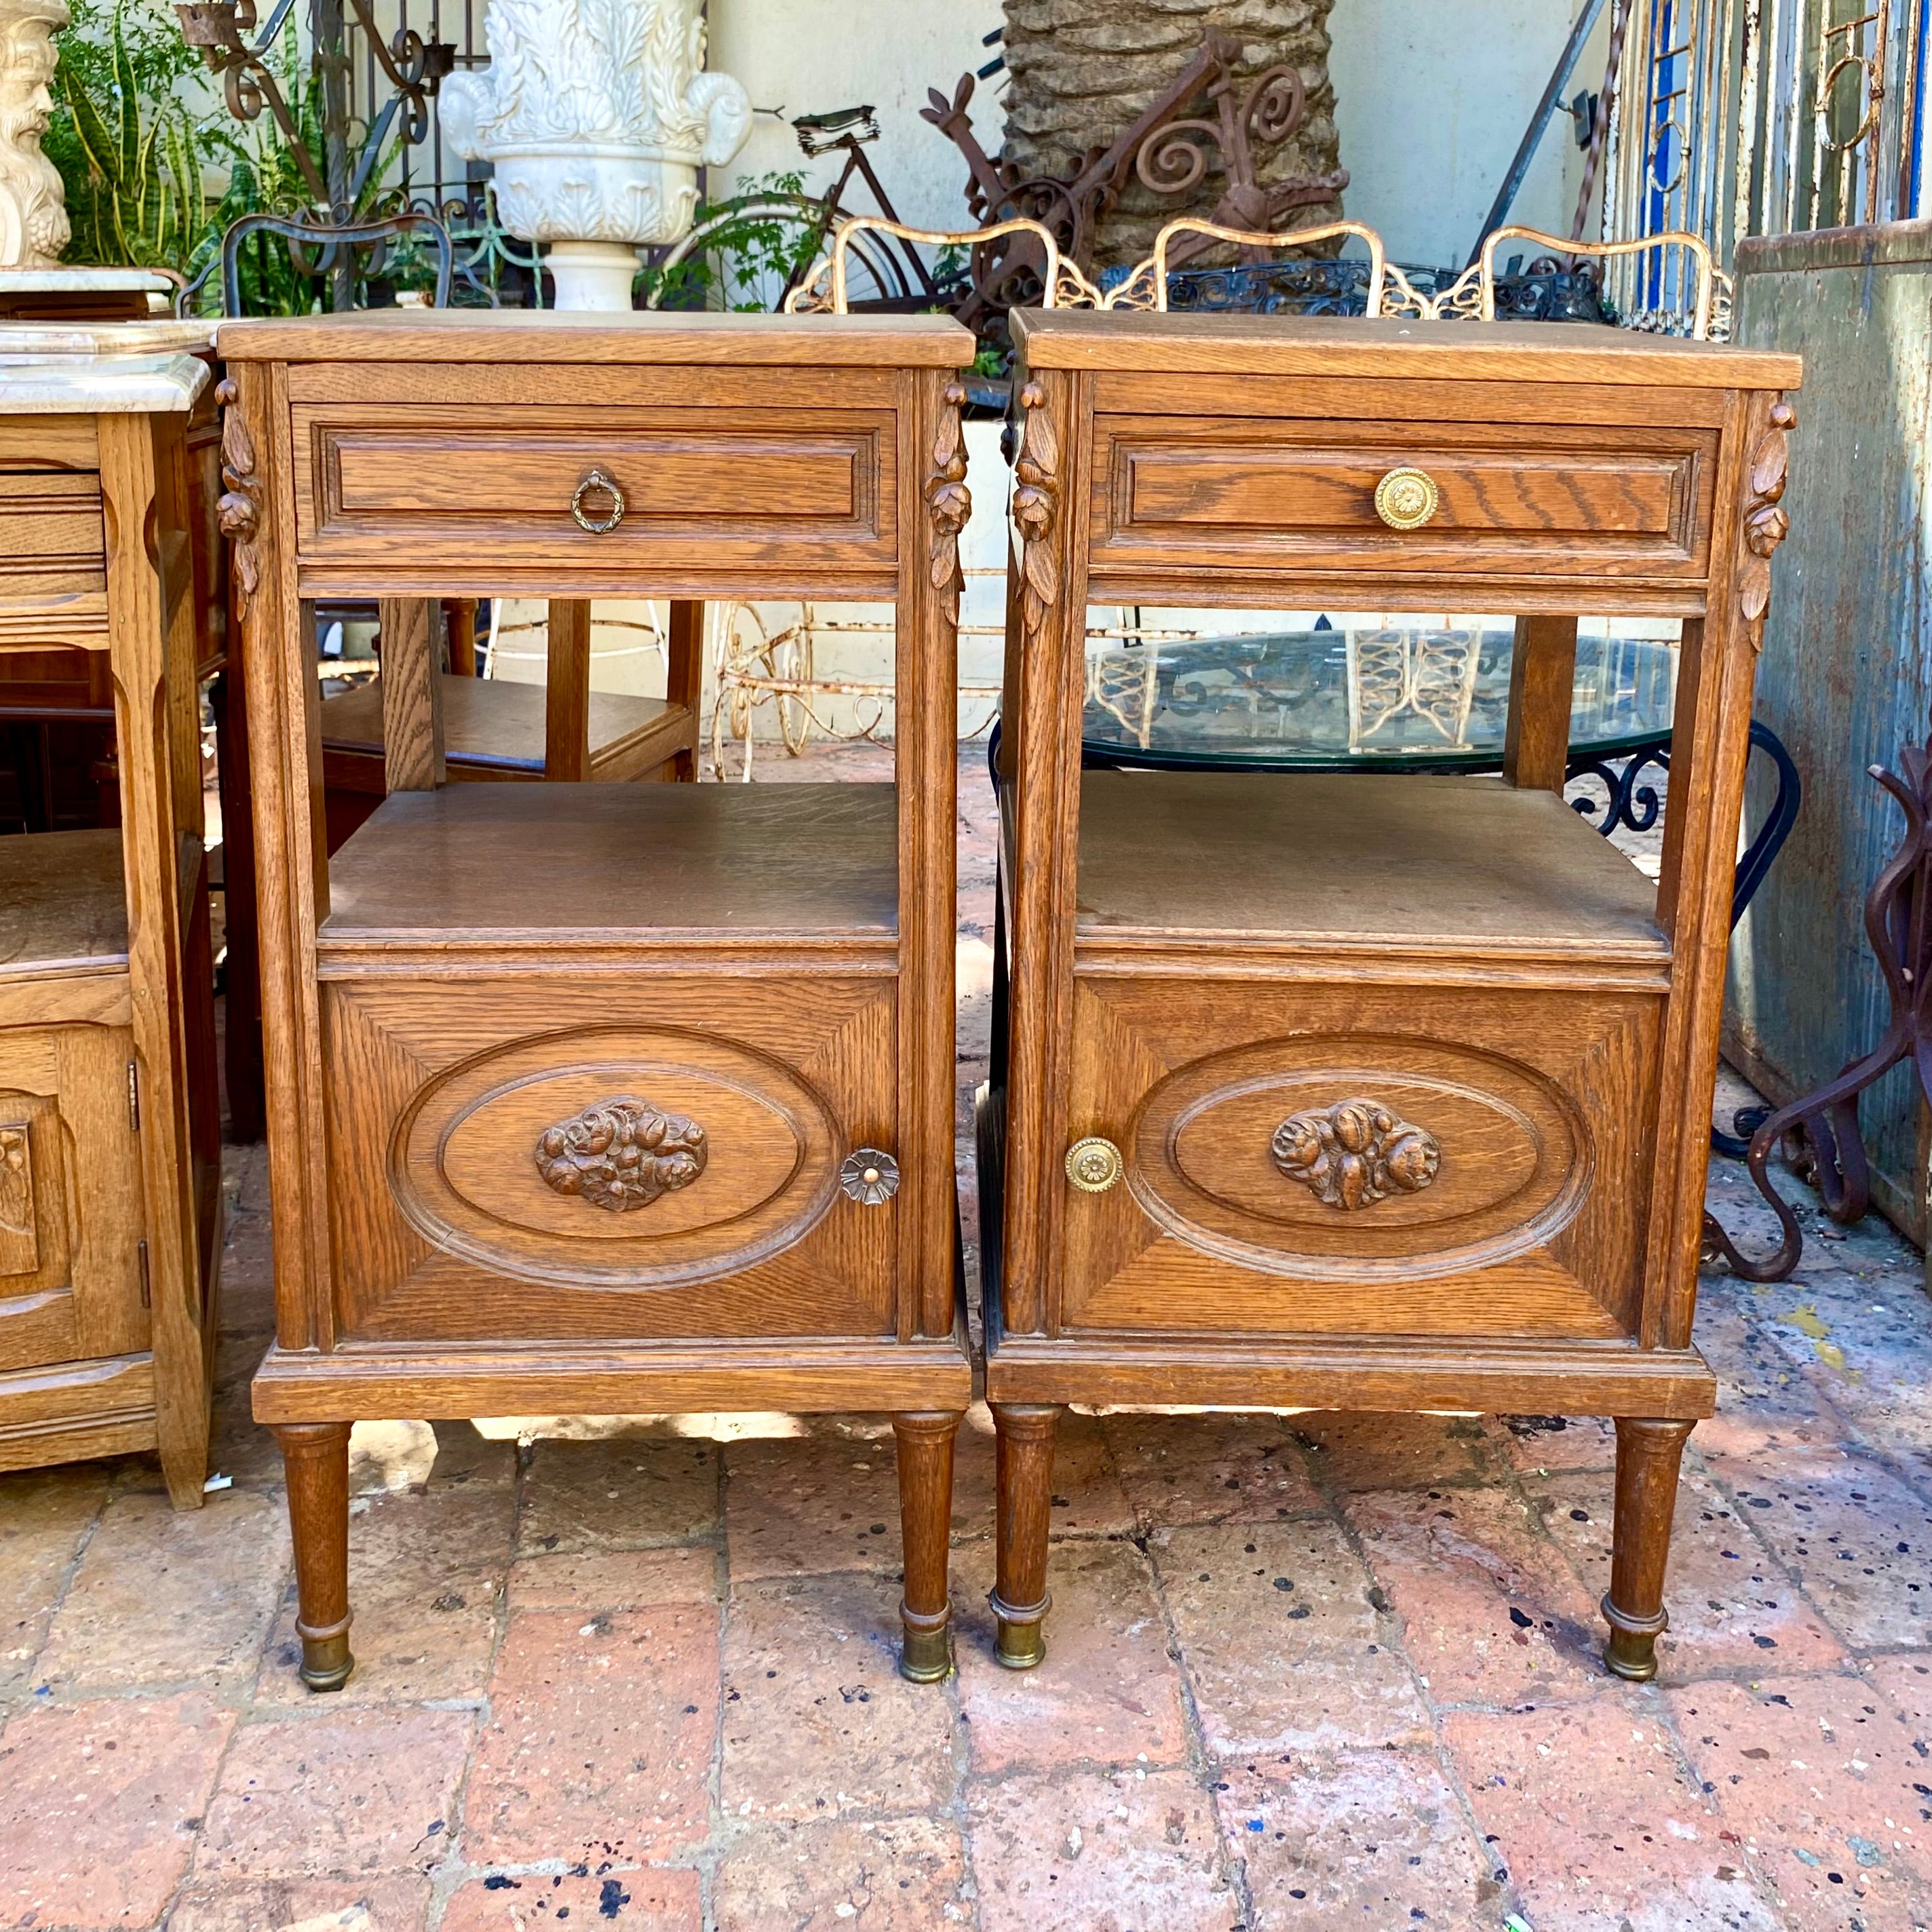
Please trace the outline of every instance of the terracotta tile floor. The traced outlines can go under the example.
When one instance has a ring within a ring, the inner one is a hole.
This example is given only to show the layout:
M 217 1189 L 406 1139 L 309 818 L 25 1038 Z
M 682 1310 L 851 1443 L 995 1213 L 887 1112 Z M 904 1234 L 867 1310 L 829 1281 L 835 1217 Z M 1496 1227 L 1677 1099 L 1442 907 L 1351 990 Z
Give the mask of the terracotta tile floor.
M 946 1687 L 910 1688 L 893 1670 L 896 1528 L 890 1433 L 868 1418 L 533 1418 L 357 1430 L 352 1528 L 358 1672 L 341 1695 L 311 1698 L 292 1678 L 292 1592 L 276 1456 L 247 1416 L 247 1382 L 270 1322 L 262 1156 L 235 1150 L 215 1466 L 234 1480 L 195 1515 L 172 1515 L 146 1459 L 0 1478 L 0 1924 L 211 1932 L 494 1932 L 612 1923 L 640 1931 L 1273 1932 L 1353 1926 L 1616 1932 L 1932 1926 L 1932 1324 L 1918 1257 L 1878 1222 L 1812 1242 L 1798 1280 L 1772 1289 L 1707 1277 L 1699 1335 L 1724 1378 L 1724 1411 L 1688 1456 L 1660 1682 L 1642 1689 L 1612 1682 L 1594 1663 L 1610 1496 L 1606 1431 L 1544 1418 L 1072 1416 L 1056 1473 L 1056 1610 L 1045 1668 L 1014 1677 L 990 1658 L 991 1439 L 981 1411 L 964 1438 L 956 1520 L 960 1675 Z M 965 763 L 962 1094 L 984 1049 L 989 816 L 974 752 Z M 1764 1233 L 1736 1166 L 1720 1166 L 1711 1196 L 1734 1226 Z M 863 770 L 868 751 L 764 775 Z

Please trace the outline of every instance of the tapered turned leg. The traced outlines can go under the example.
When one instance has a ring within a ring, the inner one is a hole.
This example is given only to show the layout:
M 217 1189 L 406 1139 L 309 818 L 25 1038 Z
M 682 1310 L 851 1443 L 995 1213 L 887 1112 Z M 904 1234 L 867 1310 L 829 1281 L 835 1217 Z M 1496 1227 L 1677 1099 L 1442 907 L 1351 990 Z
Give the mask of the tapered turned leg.
M 905 1584 L 900 1612 L 904 1636 L 900 1666 L 902 1676 L 914 1682 L 940 1682 L 954 1668 L 951 1646 L 949 1555 L 955 1441 L 961 1418 L 958 1412 L 914 1412 L 895 1414 Z
M 1003 1406 L 992 1408 L 997 1430 L 997 1583 L 991 1602 L 998 1622 L 997 1661 L 1018 1670 L 1035 1667 L 1045 1657 L 1042 1623 L 1051 1603 L 1046 1587 L 1051 1500 L 1051 1479 L 1054 1437 L 1060 1412 L 1057 1406 Z
M 348 1456 L 350 1426 L 346 1422 L 280 1424 L 274 1428 L 284 1456 L 298 1586 L 297 1630 L 302 1645 L 302 1679 L 314 1691 L 340 1689 L 353 1667 L 347 1639 L 351 1618 L 348 1599 Z
M 1694 1424 L 1691 1421 L 1620 1417 L 1616 1419 L 1618 1441 L 1612 1581 L 1600 1608 L 1611 1629 L 1604 1656 L 1610 1671 L 1626 1679 L 1645 1682 L 1657 1676 L 1656 1640 L 1667 1626 L 1663 1594 L 1682 1454 Z

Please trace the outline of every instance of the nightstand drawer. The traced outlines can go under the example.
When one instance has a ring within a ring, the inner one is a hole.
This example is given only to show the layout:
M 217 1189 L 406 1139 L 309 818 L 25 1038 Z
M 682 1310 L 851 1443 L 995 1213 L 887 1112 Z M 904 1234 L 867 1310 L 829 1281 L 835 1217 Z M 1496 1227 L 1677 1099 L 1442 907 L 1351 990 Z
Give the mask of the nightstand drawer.
M 1077 982 L 1070 1132 L 1106 1137 L 1120 1149 L 1122 1179 L 1099 1192 L 1066 1182 L 1064 1323 L 1074 1328 L 1612 1339 L 1634 1333 L 1639 1312 L 1660 999 L 1472 985 L 1351 987 L 1340 961 L 1332 975 L 1292 983 L 1105 977 Z
M 107 641 L 104 533 L 100 478 L 95 472 L 42 470 L 0 473 L 0 646 L 44 649 L 52 645 L 104 650 Z
M 887 1184 L 857 1198 L 842 1170 L 860 1150 L 895 1150 L 896 989 L 890 977 L 720 976 L 695 973 L 586 982 L 539 977 L 492 984 L 488 1002 L 451 981 L 330 981 L 323 1010 L 338 1311 L 344 1335 L 367 1340 L 567 1340 L 890 1333 L 897 1216 Z
M 1694 581 L 1706 574 L 1715 432 L 1691 429 L 1351 422 L 1112 416 L 1096 421 L 1094 581 L 1132 570 L 1373 570 L 1379 574 L 1580 576 Z
M 435 568 L 440 584 L 482 573 L 501 586 L 532 572 L 565 590 L 670 572 L 686 580 L 713 572 L 890 572 L 897 550 L 891 414 L 858 410 L 808 418 L 782 410 L 607 408 L 591 411 L 297 404 L 293 412 L 298 464 L 298 529 L 302 567 L 345 574 L 365 566 L 371 584 L 402 585 L 411 569 Z

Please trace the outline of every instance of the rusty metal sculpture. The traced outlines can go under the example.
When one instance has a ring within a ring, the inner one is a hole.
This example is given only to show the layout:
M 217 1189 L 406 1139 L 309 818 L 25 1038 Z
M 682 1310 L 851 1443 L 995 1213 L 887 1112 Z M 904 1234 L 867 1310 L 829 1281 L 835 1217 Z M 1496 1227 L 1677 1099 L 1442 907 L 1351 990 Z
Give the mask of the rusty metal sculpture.
M 975 85 L 973 75 L 962 76 L 950 100 L 935 88 L 920 115 L 955 143 L 968 163 L 967 206 L 976 226 L 1024 218 L 1052 231 L 1062 256 L 1090 274 L 1100 221 L 1117 203 L 1131 176 L 1154 196 L 1179 199 L 1191 194 L 1217 161 L 1227 178 L 1224 190 L 1205 220 L 1216 226 L 1251 231 L 1270 231 L 1290 210 L 1336 202 L 1349 180 L 1347 171 L 1265 186 L 1255 179 L 1256 148 L 1274 147 L 1294 136 L 1306 118 L 1306 89 L 1296 68 L 1285 64 L 1269 68 L 1243 86 L 1234 70 L 1241 47 L 1234 37 L 1210 29 L 1192 62 L 1130 126 L 1104 148 L 1088 154 L 1070 176 L 1028 175 L 1017 164 L 989 157 L 974 133 L 968 111 Z M 1008 308 L 1037 299 L 1045 261 L 1037 244 L 1020 236 L 974 274 L 974 290 L 956 314 L 983 337 L 994 333 Z M 1174 264 L 1213 245 L 1205 237 L 1174 253 Z M 1189 112 L 1204 94 L 1209 116 Z M 1244 260 L 1263 260 L 1266 249 L 1248 248 Z
M 1834 1079 L 1767 1115 L 1753 1135 L 1746 1157 L 1752 1179 L 1780 1223 L 1780 1244 L 1768 1256 L 1755 1259 L 1742 1254 L 1711 1216 L 1706 1216 L 1706 1242 L 1742 1277 L 1759 1282 L 1782 1281 L 1794 1270 L 1802 1252 L 1802 1232 L 1792 1209 L 1768 1181 L 1766 1169 L 1771 1154 L 1782 1142 L 1788 1162 L 1811 1171 L 1828 1216 L 1844 1225 L 1858 1220 L 1869 1208 L 1869 1172 L 1858 1127 L 1858 1096 L 1902 1061 L 1914 1064 L 1922 1091 L 1932 1099 L 1932 1010 L 1928 1010 L 1928 987 L 1932 987 L 1932 739 L 1925 745 L 1906 746 L 1900 758 L 1903 776 L 1873 765 L 1868 774 L 1899 803 L 1906 818 L 1904 838 L 1875 880 L 1865 903 L 1867 937 L 1886 982 L 1892 1010 L 1884 1034 L 1871 1052 L 1850 1062 Z

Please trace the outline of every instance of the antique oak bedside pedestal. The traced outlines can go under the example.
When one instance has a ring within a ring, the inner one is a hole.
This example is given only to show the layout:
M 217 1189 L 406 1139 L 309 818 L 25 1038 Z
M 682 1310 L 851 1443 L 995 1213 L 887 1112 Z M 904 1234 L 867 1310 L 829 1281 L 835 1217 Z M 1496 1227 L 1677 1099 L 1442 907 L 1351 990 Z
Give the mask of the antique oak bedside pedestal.
M 986 1383 L 1000 1432 L 1000 1653 L 1022 1666 L 1042 1654 L 1052 1435 L 1060 1403 L 1564 1412 L 1616 1418 L 1618 1447 L 1609 1664 L 1623 1676 L 1651 1676 L 1680 1452 L 1715 1386 L 1690 1337 L 1727 927 L 1756 656 L 1778 538 L 1796 359 L 1578 325 L 1017 312 L 1016 564 L 1001 751 L 1006 997 L 981 1130 L 1004 1205 Z M 1505 778 L 1080 772 L 1084 612 L 1095 604 L 1518 614 Z M 1665 856 L 1656 887 L 1562 802 L 1577 613 L 1660 615 L 1683 621 Z
M 223 326 L 220 344 L 237 391 L 224 438 L 250 709 L 278 1298 L 278 1339 L 254 1382 L 254 1414 L 278 1431 L 286 1462 L 307 1682 L 328 1689 L 348 1674 L 346 1457 L 352 1419 L 532 1412 L 867 1409 L 894 1413 L 905 1539 L 906 1674 L 935 1678 L 950 1667 L 946 1559 L 953 1438 L 970 1385 L 958 1322 L 952 1146 L 956 537 L 966 513 L 957 382 L 972 340 L 948 320 L 387 312 Z M 896 784 L 444 784 L 428 600 L 488 596 L 706 598 L 721 594 L 896 602 Z M 383 601 L 386 800 L 328 859 L 310 600 L 354 596 Z
M 214 545 L 194 540 L 193 442 L 213 425 L 208 370 L 191 354 L 193 328 L 136 325 L 0 330 L 9 362 L 0 372 L 0 657 L 104 667 L 81 680 L 112 692 L 119 829 L 34 832 L 0 838 L 0 1469 L 156 1448 L 176 1507 L 199 1507 L 206 1476 L 220 1250 L 220 1138 L 197 679 L 200 621 L 219 590 Z

